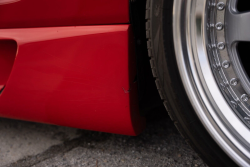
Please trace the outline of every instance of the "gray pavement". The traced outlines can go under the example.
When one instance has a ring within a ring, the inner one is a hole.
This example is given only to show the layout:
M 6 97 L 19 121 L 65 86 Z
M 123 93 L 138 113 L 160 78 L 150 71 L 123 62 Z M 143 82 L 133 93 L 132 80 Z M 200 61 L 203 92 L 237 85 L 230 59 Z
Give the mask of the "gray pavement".
M 187 167 L 191 166 L 198 167 L 206 167 L 204 163 L 192 149 L 186 144 L 184 140 L 177 131 L 168 116 L 164 113 L 157 111 L 154 117 L 150 116 L 146 129 L 141 135 L 134 137 L 96 132 L 89 131 L 65 127 L 50 125 L 0 118 L 0 166 L 27 167 L 31 166 L 34 167 L 82 167 L 124 167 L 155 167 L 166 166 Z

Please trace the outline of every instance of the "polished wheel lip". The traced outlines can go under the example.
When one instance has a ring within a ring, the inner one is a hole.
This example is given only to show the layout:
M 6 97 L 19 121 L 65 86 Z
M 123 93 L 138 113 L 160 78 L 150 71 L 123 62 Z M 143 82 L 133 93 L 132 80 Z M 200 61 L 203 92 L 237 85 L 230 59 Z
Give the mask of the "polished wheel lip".
M 173 17 L 173 31 L 174 45 L 177 63 L 181 78 L 190 101 L 197 115 L 209 133 L 222 149 L 240 166 L 250 166 L 250 131 L 244 123 L 238 117 L 227 102 L 222 94 L 214 77 L 209 61 L 207 49 L 207 36 L 206 31 L 207 27 L 206 20 L 206 10 L 207 0 L 174 0 Z

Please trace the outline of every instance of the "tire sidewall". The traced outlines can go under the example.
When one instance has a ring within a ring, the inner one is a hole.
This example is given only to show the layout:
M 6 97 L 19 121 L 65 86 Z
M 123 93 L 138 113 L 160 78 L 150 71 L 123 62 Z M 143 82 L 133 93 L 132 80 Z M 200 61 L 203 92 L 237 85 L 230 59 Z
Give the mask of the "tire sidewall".
M 173 0 L 148 0 L 150 10 L 150 14 L 147 22 L 149 31 L 148 43 L 148 47 L 151 57 L 151 65 L 153 73 L 156 78 L 156 84 L 165 106 L 170 116 L 174 122 L 177 128 L 186 140 L 207 164 L 214 166 L 236 166 L 236 164 L 225 154 L 208 133 L 198 118 L 191 105 L 184 88 L 179 72 L 176 60 L 173 43 L 174 43 L 172 26 Z

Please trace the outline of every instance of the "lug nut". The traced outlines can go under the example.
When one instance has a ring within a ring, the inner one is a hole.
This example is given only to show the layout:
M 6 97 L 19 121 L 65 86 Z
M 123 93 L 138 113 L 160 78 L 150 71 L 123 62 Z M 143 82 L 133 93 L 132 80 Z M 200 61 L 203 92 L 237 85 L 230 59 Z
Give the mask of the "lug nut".
M 241 97 L 241 100 L 245 102 L 247 102 L 249 100 L 249 96 L 245 94 L 244 93 Z
M 217 9 L 221 11 L 222 9 L 223 11 L 225 7 L 225 3 L 223 2 L 219 2 L 217 5 Z
M 238 79 L 234 78 L 230 80 L 230 84 L 233 86 L 236 86 L 238 83 Z
M 230 62 L 226 60 L 222 63 L 223 68 L 225 68 L 226 69 L 230 67 Z
M 217 44 L 217 48 L 221 50 L 222 50 L 226 47 L 225 46 L 224 42 L 220 42 Z
M 224 26 L 223 25 L 221 22 L 218 22 L 215 26 L 218 31 L 219 29 L 219 31 L 223 29 Z

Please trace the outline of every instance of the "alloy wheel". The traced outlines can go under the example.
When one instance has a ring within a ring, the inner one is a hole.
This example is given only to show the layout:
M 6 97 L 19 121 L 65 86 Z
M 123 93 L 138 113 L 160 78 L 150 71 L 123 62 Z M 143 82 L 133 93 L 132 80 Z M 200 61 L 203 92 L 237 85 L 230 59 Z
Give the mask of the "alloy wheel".
M 246 166 L 250 164 L 250 96 L 250 79 L 241 60 L 238 48 L 240 42 L 250 41 L 250 12 L 241 12 L 237 10 L 237 0 L 175 0 L 173 12 L 173 27 L 174 45 L 178 67 L 181 77 L 183 83 L 189 99 L 197 115 L 207 130 L 220 147 L 240 166 Z

